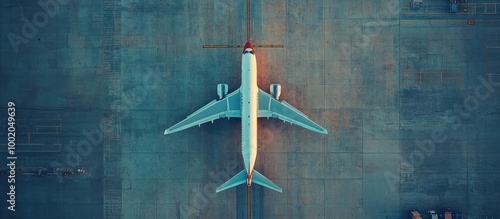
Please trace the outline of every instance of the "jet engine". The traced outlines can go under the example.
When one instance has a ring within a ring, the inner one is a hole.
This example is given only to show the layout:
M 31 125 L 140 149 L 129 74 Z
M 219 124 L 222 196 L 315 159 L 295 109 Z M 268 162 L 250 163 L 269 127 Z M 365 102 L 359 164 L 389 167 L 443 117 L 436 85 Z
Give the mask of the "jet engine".
M 279 99 L 281 92 L 281 85 L 279 84 L 271 84 L 270 87 L 270 92 L 273 97 L 277 100 L 279 100 Z
M 217 87 L 217 93 L 219 97 L 219 100 L 225 98 L 228 92 L 228 85 L 226 84 L 218 84 Z

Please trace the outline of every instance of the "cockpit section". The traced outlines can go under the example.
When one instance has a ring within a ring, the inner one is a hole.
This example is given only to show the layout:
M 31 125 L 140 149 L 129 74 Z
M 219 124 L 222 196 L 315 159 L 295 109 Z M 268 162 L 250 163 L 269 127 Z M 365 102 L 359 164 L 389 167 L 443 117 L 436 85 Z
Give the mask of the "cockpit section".
M 254 51 L 250 49 L 247 49 L 243 51 L 243 54 L 248 54 L 246 53 L 254 54 Z

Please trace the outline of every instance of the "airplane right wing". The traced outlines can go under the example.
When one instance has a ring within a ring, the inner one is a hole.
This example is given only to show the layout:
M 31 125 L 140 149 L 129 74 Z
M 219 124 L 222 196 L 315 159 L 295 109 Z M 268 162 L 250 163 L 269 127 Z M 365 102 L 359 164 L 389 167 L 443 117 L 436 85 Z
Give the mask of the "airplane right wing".
M 241 117 L 240 89 L 238 89 L 233 92 L 229 94 L 224 98 L 220 100 L 214 100 L 209 103 L 196 111 L 180 122 L 165 130 L 164 134 L 166 135 L 186 129 L 196 125 L 200 125 L 207 122 L 213 121 L 220 118 L 237 118 Z
M 298 125 L 309 130 L 324 134 L 328 134 L 328 131 L 310 119 L 303 113 L 285 101 L 284 100 L 280 102 L 274 98 L 269 94 L 260 89 L 259 88 L 258 96 L 259 100 L 258 113 L 258 117 L 268 117 L 277 118 L 284 121 L 289 123 Z

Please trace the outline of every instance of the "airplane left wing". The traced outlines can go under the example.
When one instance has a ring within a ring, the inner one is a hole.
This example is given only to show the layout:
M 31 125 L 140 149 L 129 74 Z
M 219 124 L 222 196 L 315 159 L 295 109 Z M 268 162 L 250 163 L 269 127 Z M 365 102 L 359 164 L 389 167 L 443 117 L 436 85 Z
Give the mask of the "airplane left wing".
M 237 118 L 241 117 L 240 89 L 238 89 L 233 92 L 229 94 L 224 98 L 220 100 L 214 100 L 209 103 L 201 108 L 190 115 L 185 119 L 169 128 L 165 130 L 164 135 L 170 134 L 176 132 L 189 128 L 196 125 L 200 125 L 207 122 L 213 121 L 220 118 Z
M 273 97 L 269 94 L 260 89 L 259 88 L 258 96 L 259 100 L 258 113 L 258 117 L 268 117 L 277 118 L 284 121 L 289 123 L 298 125 L 309 130 L 324 134 L 328 134 L 328 131 L 310 119 L 303 113 L 285 101 L 284 100 L 280 102 Z

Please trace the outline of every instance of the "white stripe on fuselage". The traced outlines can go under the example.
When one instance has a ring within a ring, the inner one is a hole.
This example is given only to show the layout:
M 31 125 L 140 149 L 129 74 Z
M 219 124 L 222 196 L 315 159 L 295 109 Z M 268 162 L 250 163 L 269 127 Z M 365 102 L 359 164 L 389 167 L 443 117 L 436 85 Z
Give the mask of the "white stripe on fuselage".
M 251 53 L 244 53 L 242 56 L 242 69 L 241 86 L 240 90 L 242 103 L 241 104 L 241 114 L 242 136 L 242 154 L 246 172 L 248 177 L 251 177 L 257 154 L 257 128 L 258 106 L 258 96 L 257 75 L 257 68 L 255 55 Z M 251 183 L 251 179 L 249 179 L 248 184 Z M 245 50 L 251 50 L 249 47 Z

